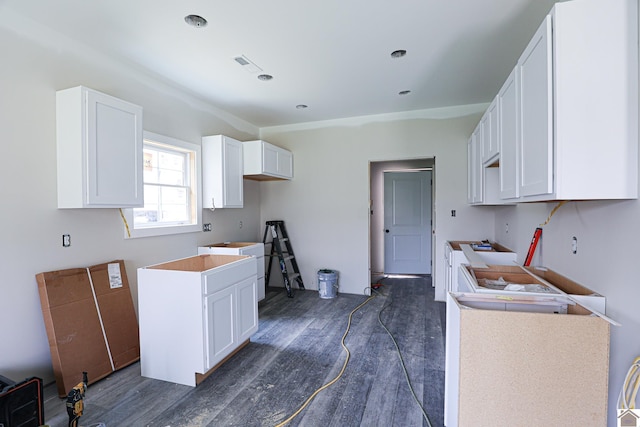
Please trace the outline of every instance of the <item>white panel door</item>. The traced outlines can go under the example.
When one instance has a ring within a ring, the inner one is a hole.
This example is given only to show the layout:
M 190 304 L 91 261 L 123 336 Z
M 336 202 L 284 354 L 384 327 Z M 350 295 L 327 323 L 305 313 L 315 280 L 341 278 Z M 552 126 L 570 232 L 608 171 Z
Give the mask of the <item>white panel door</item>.
M 87 113 L 87 172 L 86 205 L 91 206 L 107 206 L 138 207 L 143 205 L 142 163 L 142 108 L 95 91 L 86 91 Z
M 206 370 L 210 369 L 216 364 L 233 351 L 237 342 L 237 335 L 235 329 L 236 310 L 235 297 L 235 287 L 231 286 L 205 298 L 205 319 L 206 361 Z
M 224 183 L 223 187 L 224 195 L 224 205 L 230 207 L 243 207 L 243 147 L 241 142 L 225 138 L 223 147 L 224 153 Z
M 500 179 L 500 199 L 507 199 L 518 198 L 519 194 L 519 184 L 518 173 L 519 169 L 518 150 L 519 139 L 518 134 L 518 95 L 517 91 L 518 85 L 516 79 L 516 69 L 514 69 L 503 85 L 498 95 L 498 125 L 499 133 L 498 138 L 500 146 L 500 165 L 499 169 Z
M 271 145 L 263 143 L 263 171 L 270 174 L 278 175 L 278 153 L 277 148 Z
M 517 65 L 520 88 L 520 184 L 521 196 L 528 196 L 544 194 L 549 194 L 553 192 L 553 90 L 551 32 L 551 18 L 548 16 L 538 30 L 520 58 Z
M 384 172 L 384 179 L 385 259 L 384 271 L 387 274 L 431 274 L 431 199 L 431 171 L 407 171 L 405 172 Z
M 236 330 L 239 344 L 250 338 L 258 329 L 258 309 L 257 278 L 253 276 L 235 285 L 236 291 L 237 314 L 236 323 L 237 323 Z

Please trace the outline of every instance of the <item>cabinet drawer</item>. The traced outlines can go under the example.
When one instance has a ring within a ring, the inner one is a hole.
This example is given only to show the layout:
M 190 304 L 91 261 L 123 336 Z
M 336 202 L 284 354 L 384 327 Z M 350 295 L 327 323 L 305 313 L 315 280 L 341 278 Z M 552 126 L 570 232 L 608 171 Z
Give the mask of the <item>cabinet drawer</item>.
M 203 292 L 206 295 L 222 290 L 247 278 L 256 274 L 257 270 L 256 257 L 250 257 L 243 260 L 232 263 L 227 265 L 223 268 L 217 268 L 213 274 L 204 275 L 203 280 Z

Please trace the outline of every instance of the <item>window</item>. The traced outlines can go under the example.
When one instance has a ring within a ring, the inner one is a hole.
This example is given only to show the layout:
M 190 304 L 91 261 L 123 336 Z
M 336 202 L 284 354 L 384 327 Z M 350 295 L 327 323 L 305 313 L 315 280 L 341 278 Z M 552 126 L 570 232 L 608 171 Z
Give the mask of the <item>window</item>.
M 199 191 L 200 187 L 199 170 L 200 146 L 149 132 L 144 132 L 143 156 L 144 208 L 126 209 L 123 214 L 126 220 L 125 237 L 132 238 L 200 231 L 201 216 Z

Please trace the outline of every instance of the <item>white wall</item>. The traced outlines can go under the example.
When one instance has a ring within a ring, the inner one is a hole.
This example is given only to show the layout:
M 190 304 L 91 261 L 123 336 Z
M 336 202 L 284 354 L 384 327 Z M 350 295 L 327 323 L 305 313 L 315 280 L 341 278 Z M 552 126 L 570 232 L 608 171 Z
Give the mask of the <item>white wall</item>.
M 466 205 L 466 154 L 468 137 L 480 118 L 477 113 L 457 118 L 419 118 L 384 121 L 385 117 L 370 117 L 365 121 L 353 119 L 326 123 L 321 127 L 307 128 L 273 128 L 261 129 L 261 138 L 294 152 L 294 180 L 287 182 L 266 182 L 261 184 L 261 220 L 281 219 L 285 220 L 306 288 L 317 289 L 317 271 L 323 267 L 339 271 L 339 292 L 363 294 L 370 284 L 369 257 L 369 162 L 404 159 L 435 158 L 434 194 L 436 243 L 434 249 L 434 268 L 437 298 L 444 300 L 442 269 L 444 262 L 443 244 L 446 240 L 485 238 L 494 234 L 494 215 L 491 209 L 480 209 Z M 450 214 L 452 208 L 458 212 L 454 219 Z
M 136 267 L 197 254 L 197 246 L 225 240 L 255 240 L 260 232 L 259 203 L 259 184 L 249 181 L 245 182 L 245 209 L 204 211 L 203 220 L 213 224 L 213 232 L 125 240 L 119 212 L 115 209 L 57 210 L 56 186 L 55 91 L 81 84 L 144 106 L 144 129 L 199 144 L 202 135 L 222 133 L 241 139 L 255 139 L 258 130 L 247 123 L 219 112 L 194 98 L 136 71 L 114 63 L 86 49 L 77 42 L 65 45 L 52 34 L 38 34 L 45 44 L 37 44 L 6 29 L 19 24 L 4 21 L 0 12 L 0 50 L 2 61 L 0 72 L 0 143 L 2 150 L 0 173 L 0 221 L 2 225 L 0 269 L 0 374 L 16 380 L 36 375 L 48 382 L 53 379 L 48 343 L 43 321 L 35 277 L 36 273 L 75 267 L 83 267 L 118 259 L 124 259 L 135 303 L 137 294 Z M 64 249 L 60 243 L 63 233 L 71 234 L 72 246 Z M 35 37 L 38 27 L 27 27 L 26 32 Z M 239 230 L 239 220 L 245 224 Z
M 570 202 L 560 207 L 543 230 L 540 246 L 533 264 L 546 266 L 607 297 L 606 314 L 623 325 L 611 328 L 610 372 L 609 390 L 609 426 L 615 426 L 616 399 L 627 371 L 634 358 L 640 355 L 640 341 L 638 337 L 640 329 L 640 276 L 638 270 L 638 242 L 640 238 L 640 200 L 616 201 Z M 524 260 L 534 229 L 545 221 L 556 203 L 536 203 L 500 208 L 496 216 L 496 240 L 518 251 L 520 263 Z M 578 245 L 577 254 L 572 253 L 571 241 L 573 236 L 577 237 Z M 509 233 L 504 233 L 505 223 L 509 223 Z M 579 364 L 579 354 L 575 361 Z

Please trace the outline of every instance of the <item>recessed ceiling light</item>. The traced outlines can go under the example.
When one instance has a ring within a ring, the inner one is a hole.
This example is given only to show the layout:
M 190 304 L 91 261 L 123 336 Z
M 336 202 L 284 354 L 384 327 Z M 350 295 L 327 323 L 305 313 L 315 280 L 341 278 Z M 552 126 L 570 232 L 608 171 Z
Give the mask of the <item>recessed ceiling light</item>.
M 398 58 L 403 57 L 406 55 L 407 51 L 405 50 L 396 50 L 391 53 L 391 57 L 394 58 Z
M 405 90 L 401 91 L 397 94 L 402 95 L 407 95 L 411 93 L 411 91 L 409 90 Z
M 297 106 L 296 104 L 296 109 L 304 109 L 308 108 L 308 106 L 304 104 L 298 104 Z
M 258 74 L 258 79 L 262 81 L 268 81 L 270 80 L 274 77 L 268 74 L 260 74 L 259 76 Z
M 186 15 L 184 19 L 187 24 L 194 27 L 201 28 L 206 26 L 208 21 L 204 18 L 198 15 Z

